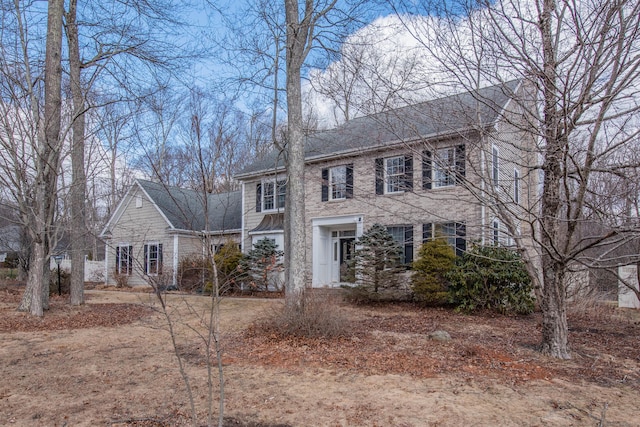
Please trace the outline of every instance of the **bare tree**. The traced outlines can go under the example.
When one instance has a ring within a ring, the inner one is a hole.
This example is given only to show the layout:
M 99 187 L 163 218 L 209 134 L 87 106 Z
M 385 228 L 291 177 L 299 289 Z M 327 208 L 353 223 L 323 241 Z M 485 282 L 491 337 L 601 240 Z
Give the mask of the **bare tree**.
M 62 45 L 62 18 L 64 10 L 62 0 L 53 0 L 49 2 L 44 77 L 44 114 L 40 116 L 37 94 L 30 90 L 31 104 L 36 122 L 37 145 L 35 151 L 35 176 L 33 204 L 30 211 L 22 212 L 23 216 L 31 216 L 24 222 L 32 225 L 29 229 L 33 243 L 33 250 L 26 289 L 19 310 L 28 311 L 33 315 L 41 317 L 48 304 L 48 263 L 56 201 L 55 197 L 56 191 L 62 141 L 60 133 L 61 125 L 61 111 L 62 97 L 61 93 L 62 73 L 61 57 Z M 23 40 L 23 49 L 27 49 L 26 40 Z M 17 16 L 22 12 L 17 10 Z
M 580 2 L 549 0 L 502 0 L 437 4 L 442 9 L 434 10 L 435 3 L 423 3 L 421 11 L 438 15 L 439 19 L 405 19 L 406 25 L 438 64 L 448 84 L 471 90 L 486 84 L 517 78 L 523 82 L 522 91 L 514 99 L 513 110 L 520 113 L 510 124 L 534 138 L 537 143 L 532 166 L 522 162 L 523 176 L 542 173 L 541 196 L 532 205 L 535 209 L 520 214 L 512 208 L 513 200 L 504 191 L 514 181 L 505 179 L 503 184 L 473 189 L 479 201 L 493 210 L 506 224 L 525 260 L 543 313 L 542 350 L 555 358 L 570 358 L 566 309 L 568 277 L 574 264 L 585 262 L 584 255 L 589 249 L 616 239 L 621 242 L 633 238 L 637 230 L 637 221 L 628 222 L 624 227 L 605 227 L 585 240 L 579 232 L 590 215 L 588 202 L 596 176 L 621 176 L 638 165 L 621 155 L 622 150 L 637 138 L 638 92 L 640 85 L 640 4 L 636 1 L 615 1 L 591 0 Z M 520 222 L 530 224 L 531 236 L 522 235 L 518 228 Z M 613 225 L 612 217 L 593 215 L 600 224 Z M 416 4 L 402 3 L 399 10 L 416 12 Z M 479 105 L 486 106 L 487 100 L 477 99 Z

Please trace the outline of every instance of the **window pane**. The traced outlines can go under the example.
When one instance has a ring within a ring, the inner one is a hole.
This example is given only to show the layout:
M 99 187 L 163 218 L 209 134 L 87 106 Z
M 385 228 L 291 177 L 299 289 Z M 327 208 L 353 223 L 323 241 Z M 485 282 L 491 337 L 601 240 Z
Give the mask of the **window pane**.
M 278 181 L 277 207 L 281 209 L 285 207 L 286 193 L 286 181 L 282 180 L 283 181 Z
M 454 147 L 437 150 L 436 152 L 435 167 L 435 186 L 438 187 L 451 186 L 455 184 L 455 150 Z
M 449 223 L 443 223 L 435 224 L 434 235 L 435 238 L 441 238 L 445 239 L 450 246 L 455 247 L 456 241 L 456 229 L 454 221 Z
M 340 167 L 335 167 L 330 170 L 330 186 L 331 190 L 330 194 L 332 199 L 342 199 L 346 198 L 346 166 L 338 166 Z
M 263 210 L 271 210 L 275 208 L 274 201 L 274 182 L 263 182 Z
M 404 181 L 405 167 L 404 156 L 400 156 L 386 159 L 386 173 L 387 185 L 386 189 L 387 193 L 399 192 L 402 191 Z

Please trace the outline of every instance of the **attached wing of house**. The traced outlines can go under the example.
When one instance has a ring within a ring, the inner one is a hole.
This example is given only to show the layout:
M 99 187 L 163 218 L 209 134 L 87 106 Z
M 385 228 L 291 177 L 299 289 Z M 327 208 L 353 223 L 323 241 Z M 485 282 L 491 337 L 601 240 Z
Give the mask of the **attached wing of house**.
M 313 134 L 306 139 L 304 176 L 295 177 L 305 182 L 305 215 L 307 225 L 307 261 L 312 286 L 337 286 L 346 281 L 345 266 L 354 251 L 356 239 L 375 222 L 384 225 L 403 248 L 405 263 L 410 264 L 421 243 L 435 237 L 446 238 L 458 253 L 465 251 L 468 240 L 507 239 L 500 221 L 491 211 L 482 195 L 491 192 L 525 203 L 523 195 L 530 188 L 535 188 L 535 178 L 528 174 L 526 182 L 518 171 L 533 162 L 526 147 L 533 142 L 514 121 L 519 119 L 517 105 L 510 103 L 521 84 L 517 81 L 464 93 L 351 120 L 334 129 Z M 282 152 L 274 151 L 264 159 L 250 165 L 235 177 L 242 182 L 243 195 L 242 240 L 246 251 L 259 239 L 270 238 L 283 246 L 286 181 Z
M 203 246 L 203 236 L 208 235 L 213 245 L 220 245 L 231 240 L 240 244 L 241 214 L 241 195 L 240 191 L 218 194 L 208 194 L 192 190 L 168 186 L 159 183 L 143 180 L 136 180 L 119 204 L 100 235 L 106 241 L 105 270 L 106 283 L 113 284 L 118 280 L 126 280 L 129 285 L 147 285 L 149 276 L 160 276 L 169 284 L 176 285 L 179 260 L 189 257 L 201 257 L 208 252 Z

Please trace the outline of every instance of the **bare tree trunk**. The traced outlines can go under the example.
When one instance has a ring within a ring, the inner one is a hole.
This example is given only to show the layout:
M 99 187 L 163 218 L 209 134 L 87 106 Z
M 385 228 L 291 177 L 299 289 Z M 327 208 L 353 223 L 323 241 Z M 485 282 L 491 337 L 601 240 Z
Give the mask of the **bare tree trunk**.
M 66 15 L 67 25 L 67 37 L 69 52 L 70 81 L 73 104 L 72 131 L 72 182 L 70 190 L 71 208 L 71 222 L 70 226 L 71 244 L 71 262 L 72 260 L 70 291 L 70 301 L 72 305 L 80 305 L 84 303 L 84 265 L 86 230 L 86 213 L 85 209 L 86 191 L 86 179 L 84 166 L 85 122 L 85 106 L 80 74 L 81 66 L 79 49 L 78 28 L 76 21 L 76 12 L 77 0 L 69 0 L 69 11 Z
M 288 304 L 300 305 L 304 291 L 306 275 L 305 216 L 304 163 L 304 135 L 302 129 L 301 68 L 306 55 L 305 50 L 308 39 L 308 21 L 301 23 L 299 19 L 298 0 L 285 0 L 286 26 L 286 74 L 287 112 L 288 116 L 286 144 L 287 150 L 287 203 L 285 213 L 287 217 L 287 226 L 285 232 L 289 234 L 285 241 L 285 293 Z M 312 2 L 307 0 L 307 10 Z
M 61 84 L 62 68 L 61 63 L 63 0 L 50 0 L 48 6 L 48 25 L 46 45 L 45 76 L 44 139 L 40 138 L 36 155 L 36 170 L 34 218 L 35 223 L 32 230 L 33 252 L 32 265 L 30 265 L 29 278 L 23 299 L 18 310 L 27 311 L 36 316 L 43 316 L 43 311 L 48 305 L 48 274 L 50 250 L 49 245 L 55 210 L 55 204 L 57 180 L 60 152 L 61 105 Z

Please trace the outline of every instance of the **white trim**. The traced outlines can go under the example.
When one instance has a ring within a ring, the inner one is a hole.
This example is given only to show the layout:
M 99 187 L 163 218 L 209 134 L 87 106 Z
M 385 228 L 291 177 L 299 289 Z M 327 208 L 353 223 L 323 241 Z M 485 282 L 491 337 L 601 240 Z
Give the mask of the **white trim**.
M 241 227 L 240 231 L 241 235 L 241 239 L 240 239 L 242 251 L 240 252 L 246 253 L 245 248 L 246 244 L 245 239 L 245 188 L 245 183 L 244 180 L 241 184 Z
M 456 184 L 456 173 L 458 172 L 456 169 L 456 146 L 445 146 L 447 147 L 436 148 L 433 150 L 432 167 L 432 180 L 434 189 L 439 188 L 443 188 L 454 187 Z M 443 168 L 441 162 L 440 163 L 441 158 L 438 153 L 444 151 L 452 151 L 452 163 L 445 168 Z M 452 177 L 452 183 L 444 185 L 438 185 L 439 180 L 437 179 L 438 170 L 446 172 L 447 177 Z
M 286 206 L 286 187 L 287 183 L 285 175 L 275 175 L 277 176 L 264 177 L 260 180 L 261 188 L 261 195 L 260 199 L 261 207 L 261 213 L 266 213 L 283 212 Z M 265 184 L 268 183 L 273 184 L 273 201 L 274 207 L 269 209 L 264 208 L 265 190 Z M 282 187 L 277 184 L 284 181 L 285 191 L 285 206 L 281 207 L 278 207 L 278 202 L 279 188 Z
M 393 175 L 393 177 L 400 177 L 401 182 L 399 186 L 400 188 L 404 188 L 404 177 L 406 176 L 405 163 L 405 155 L 399 155 L 395 156 L 383 157 L 383 170 L 384 182 L 383 180 L 384 188 L 384 194 L 399 194 L 404 193 L 404 190 L 392 191 L 388 191 L 389 181 L 388 166 L 387 162 L 391 160 L 400 159 L 402 168 L 402 173 Z
M 179 257 L 179 236 L 174 234 L 173 239 L 173 243 L 172 266 L 173 269 L 172 274 L 172 286 L 175 287 L 177 286 L 177 276 Z
M 364 232 L 364 214 L 354 214 L 352 215 L 347 215 L 327 217 L 317 217 L 311 219 L 312 231 L 312 286 L 317 287 L 331 285 L 331 270 L 330 266 L 331 260 L 331 237 L 330 230 L 342 226 L 348 227 L 352 230 L 355 225 L 356 232 L 355 237 L 360 238 Z
M 345 164 L 343 165 L 339 165 L 328 168 L 328 200 L 331 201 L 337 201 L 346 200 L 347 190 L 347 165 Z M 334 186 L 333 177 L 333 171 L 339 168 L 343 169 L 344 173 L 344 184 L 343 197 L 337 198 L 333 198 L 333 184 Z

